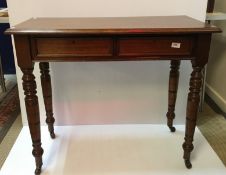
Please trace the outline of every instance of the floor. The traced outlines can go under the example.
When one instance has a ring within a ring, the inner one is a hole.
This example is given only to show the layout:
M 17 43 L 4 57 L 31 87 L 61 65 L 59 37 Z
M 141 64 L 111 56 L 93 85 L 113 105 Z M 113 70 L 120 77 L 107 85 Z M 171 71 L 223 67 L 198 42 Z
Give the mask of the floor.
M 0 147 L 0 168 L 1 168 L 12 147 L 21 130 L 22 126 L 21 116 L 18 116 L 16 120 L 14 122 L 7 134 L 3 141 L 1 142 Z M 2 101 L 8 93 L 7 93 L 9 91 L 14 87 L 15 87 L 16 83 L 17 83 L 16 76 L 15 74 L 11 75 L 4 75 L 6 87 L 7 87 L 7 92 L 3 93 L 1 87 L 0 90 L 0 102 L 2 102 Z
M 221 115 L 214 112 L 209 106 L 205 104 L 204 108 L 204 112 L 199 114 L 198 123 L 198 127 L 203 135 L 204 136 L 223 163 L 226 167 L 226 119 L 222 116 Z M 2 166 L 19 134 L 22 128 L 21 119 L 20 115 L 14 123 L 10 129 L 8 133 L 0 145 L 0 170 Z
M 17 118 L 11 127 L 6 136 L 3 140 L 0 145 L 0 168 L 1 168 L 5 161 L 5 160 L 7 157 L 17 138 L 20 133 L 21 129 L 22 129 L 22 125 L 21 116 L 18 116 Z
M 205 104 L 204 109 L 205 109 L 204 112 L 199 114 L 198 121 L 198 127 L 211 146 L 215 151 L 226 167 L 226 119 L 221 115 L 214 112 L 209 106 Z
M 13 86 L 14 87 L 17 81 L 16 79 L 16 75 L 7 75 L 3 76 L 5 77 L 5 83 L 7 87 L 7 92 L 10 88 L 11 90 Z M 2 90 L 1 86 L 0 88 L 0 100 L 2 100 L 5 96 L 7 93 L 3 93 Z
M 2 94 L 0 89 L 0 143 L 7 133 L 11 126 L 14 122 L 20 113 L 20 107 L 19 100 L 17 83 L 15 75 L 14 76 L 10 75 L 11 76 L 5 76 L 7 77 L 6 82 L 6 89 L 7 91 L 3 93 Z
M 184 135 L 184 125 L 176 126 L 177 132 L 172 134 L 165 125 L 96 125 L 74 126 L 66 126 L 56 127 L 56 139 L 51 141 L 47 127 L 42 126 L 42 141 L 45 152 L 43 156 L 43 170 L 42 175 L 72 175 L 74 174 L 81 175 L 167 175 L 225 175 L 226 171 L 225 167 L 213 150 L 198 130 L 196 132 L 194 141 L 196 146 L 191 158 L 193 165 L 191 170 L 186 169 L 182 158 L 183 150 L 181 146 Z M 33 158 L 28 150 L 31 150 L 31 142 L 29 138 L 29 128 L 24 126 L 14 146 L 0 172 L 1 175 L 15 175 L 19 174 L 28 175 L 33 174 L 35 166 Z

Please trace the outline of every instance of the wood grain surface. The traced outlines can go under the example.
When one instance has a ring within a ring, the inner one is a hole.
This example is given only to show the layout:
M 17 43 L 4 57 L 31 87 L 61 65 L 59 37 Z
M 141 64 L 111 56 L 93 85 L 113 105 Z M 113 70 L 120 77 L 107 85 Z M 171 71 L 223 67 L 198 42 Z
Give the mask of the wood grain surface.
M 6 31 L 7 34 L 29 34 L 27 33 L 36 34 L 51 34 L 49 33 L 58 34 L 114 34 L 138 34 L 169 33 L 199 33 L 220 32 L 220 29 L 209 24 L 204 23 L 189 17 L 185 16 L 153 16 L 151 17 L 109 17 L 87 18 L 41 18 L 31 19 L 24 22 L 11 28 Z

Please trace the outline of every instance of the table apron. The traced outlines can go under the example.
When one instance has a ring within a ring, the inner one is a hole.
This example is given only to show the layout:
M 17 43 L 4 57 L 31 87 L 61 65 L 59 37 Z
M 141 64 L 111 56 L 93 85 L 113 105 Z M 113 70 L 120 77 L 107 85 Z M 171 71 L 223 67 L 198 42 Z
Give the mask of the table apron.
M 155 37 L 157 36 L 149 37 L 145 36 L 143 37 L 134 37 L 30 37 L 32 60 L 35 61 L 41 61 L 45 60 L 52 61 L 117 61 L 152 60 L 169 60 L 169 58 L 176 59 L 182 59 L 186 60 L 194 56 L 194 49 L 195 37 L 187 36 L 183 36 Z

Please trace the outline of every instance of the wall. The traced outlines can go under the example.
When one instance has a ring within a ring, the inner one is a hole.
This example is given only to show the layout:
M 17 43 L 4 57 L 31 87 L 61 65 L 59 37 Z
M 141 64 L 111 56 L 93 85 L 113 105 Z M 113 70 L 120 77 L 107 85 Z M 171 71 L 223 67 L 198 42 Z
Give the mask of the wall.
M 226 21 L 217 21 L 213 23 L 224 31 L 220 34 L 216 34 L 213 36 L 211 49 L 210 56 L 210 60 L 208 64 L 207 79 L 206 89 L 207 93 L 218 105 L 225 113 L 226 111 L 226 77 L 225 79 L 226 73 Z M 226 13 L 226 1 L 222 0 L 217 0 L 219 1 L 215 1 L 215 11 L 219 11 L 224 12 Z
M 165 115 L 167 108 L 167 92 L 169 68 L 169 62 L 158 62 L 125 62 L 81 63 L 51 63 L 51 69 L 53 86 L 54 110 L 57 125 L 90 124 L 151 123 L 165 123 Z M 132 0 L 70 0 L 64 0 L 63 2 L 59 0 L 44 0 L 34 1 L 22 0 L 18 1 L 12 0 L 8 0 L 8 3 L 11 25 L 14 25 L 26 19 L 33 17 L 66 17 L 89 16 L 155 16 L 160 15 L 187 15 L 195 18 L 204 21 L 206 8 L 207 0 Z M 186 98 L 188 90 L 188 78 L 191 71 L 191 64 L 185 61 L 181 67 L 182 71 L 180 79 L 180 89 L 178 93 L 177 111 L 176 109 L 177 117 L 176 122 L 180 123 L 184 122 L 185 116 Z M 40 109 L 41 121 L 44 125 L 45 115 L 42 97 L 40 91 L 39 71 L 36 64 L 35 70 L 38 86 L 38 95 L 40 103 Z M 26 125 L 26 117 L 21 84 L 21 73 L 17 66 L 17 72 L 21 102 L 23 121 Z

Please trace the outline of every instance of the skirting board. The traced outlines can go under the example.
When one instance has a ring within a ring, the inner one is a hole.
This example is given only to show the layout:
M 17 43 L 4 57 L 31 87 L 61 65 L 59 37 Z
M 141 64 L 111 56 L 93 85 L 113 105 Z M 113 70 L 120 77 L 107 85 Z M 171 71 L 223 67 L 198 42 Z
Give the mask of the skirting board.
M 215 102 L 224 113 L 226 113 L 226 100 L 216 91 L 207 83 L 206 84 L 206 92 L 211 99 Z
M 82 126 L 64 126 L 56 127 L 56 140 L 50 139 L 47 127 L 42 126 L 42 141 L 44 150 L 43 161 L 43 170 L 42 175 L 226 175 L 226 169 L 209 144 L 201 134 L 197 128 L 194 142 L 195 147 L 191 157 L 193 165 L 193 169 L 187 169 L 184 164 L 182 144 L 184 140 L 184 130 L 185 126 L 181 125 L 176 125 L 177 131 L 172 134 L 165 125 L 86 125 Z M 28 127 L 23 127 L 21 132 L 6 161 L 1 170 L 0 175 L 32 175 L 35 168 L 34 158 L 31 154 L 31 141 Z

